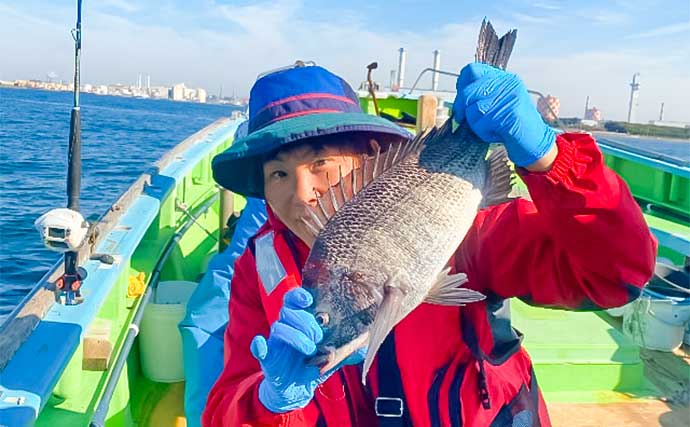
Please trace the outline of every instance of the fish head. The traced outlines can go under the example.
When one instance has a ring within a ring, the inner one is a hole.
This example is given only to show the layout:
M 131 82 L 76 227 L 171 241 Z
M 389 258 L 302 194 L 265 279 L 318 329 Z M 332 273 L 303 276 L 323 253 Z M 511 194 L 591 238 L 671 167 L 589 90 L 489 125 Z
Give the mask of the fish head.
M 374 321 L 379 306 L 382 300 L 381 286 L 385 279 L 381 274 L 352 270 L 344 267 L 316 268 L 306 265 L 302 284 L 312 294 L 314 302 L 309 309 L 323 330 L 323 339 L 318 345 L 314 364 L 321 366 L 326 370 L 335 366 L 356 351 L 367 345 L 369 328 Z

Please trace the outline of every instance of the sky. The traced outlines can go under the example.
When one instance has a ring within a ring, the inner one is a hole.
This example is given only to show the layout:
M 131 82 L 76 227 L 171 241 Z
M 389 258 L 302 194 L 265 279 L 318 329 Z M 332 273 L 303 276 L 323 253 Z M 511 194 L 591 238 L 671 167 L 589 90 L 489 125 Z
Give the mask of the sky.
M 508 69 L 518 74 L 530 89 L 561 98 L 561 117 L 582 117 L 586 100 L 601 110 L 605 119 L 626 120 L 631 78 L 635 72 L 640 74 L 638 121 L 658 120 L 660 104 L 664 102 L 664 120 L 690 122 L 690 0 L 599 0 L 569 1 L 547 0 L 357 1 L 265 0 L 254 1 L 202 0 L 84 0 L 83 18 L 82 82 L 96 84 L 135 83 L 139 73 L 151 75 L 151 84 L 168 86 L 181 82 L 217 95 L 222 85 L 224 95 L 246 96 L 258 73 L 302 60 L 311 60 L 339 74 L 356 87 L 366 76 L 366 65 L 376 60 L 379 65 L 373 78 L 387 85 L 392 70 L 397 68 L 398 48 L 407 49 L 406 85 L 411 84 L 422 69 L 432 65 L 432 50 L 441 50 L 441 68 L 455 73 L 472 60 L 479 27 L 484 16 L 489 18 L 499 33 L 518 28 L 518 38 Z M 74 45 L 69 32 L 76 20 L 76 0 L 0 0 L 0 80 L 43 79 L 52 72 L 65 81 L 72 79 Z M 440 77 L 441 89 L 454 89 L 453 77 Z M 423 87 L 430 87 L 430 75 L 422 80 Z

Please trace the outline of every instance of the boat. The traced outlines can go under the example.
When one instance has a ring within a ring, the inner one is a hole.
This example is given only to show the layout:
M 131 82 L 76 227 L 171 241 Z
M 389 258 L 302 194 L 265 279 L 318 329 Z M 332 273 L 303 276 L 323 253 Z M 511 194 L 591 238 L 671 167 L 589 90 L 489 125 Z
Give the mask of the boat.
M 162 426 L 185 425 L 182 410 L 183 382 L 154 382 L 142 374 L 142 359 L 167 358 L 176 351 L 168 348 L 158 354 L 144 354 L 135 332 L 158 284 L 173 281 L 197 282 L 209 258 L 220 249 L 227 220 L 242 211 L 243 198 L 218 189 L 211 176 L 211 159 L 232 144 L 234 132 L 245 118 L 239 115 L 221 119 L 181 142 L 158 161 L 151 172 L 143 175 L 113 204 L 97 223 L 95 237 L 79 252 L 80 264 L 88 274 L 82 288 L 83 303 L 70 306 L 56 302 L 55 280 L 62 275 L 63 263 L 57 263 L 37 284 L 0 329 L 0 425 L 73 426 Z M 671 353 L 641 349 L 622 333 L 620 322 L 603 312 L 569 312 L 530 307 L 516 300 L 512 305 L 514 325 L 526 334 L 524 343 L 531 356 L 555 425 L 651 425 L 648 417 L 683 420 L 690 384 L 690 357 L 681 350 Z M 690 185 L 690 168 L 627 150 L 600 137 L 607 164 L 625 178 L 645 210 L 645 218 L 660 243 L 660 255 L 682 265 L 690 255 L 690 221 L 686 219 Z M 380 109 L 390 116 L 416 117 L 421 98 L 391 96 L 377 101 Z M 360 100 L 365 111 L 373 113 L 373 100 L 365 95 Z M 615 416 L 616 422 L 600 424 L 600 420 Z M 631 420 L 626 424 L 616 424 L 623 416 Z
M 66 304 L 56 284 L 66 271 L 63 259 L 50 269 L 0 327 L 0 426 L 101 427 L 184 426 L 182 378 L 151 379 L 144 366 L 175 361 L 181 366 L 181 346 L 156 346 L 144 341 L 142 319 L 158 303 L 157 292 L 169 283 L 197 283 L 211 257 L 224 247 L 231 225 L 244 206 L 244 199 L 216 186 L 211 173 L 211 159 L 232 144 L 235 131 L 246 118 L 240 114 L 217 121 L 179 143 L 133 183 L 90 228 L 88 241 L 76 253 L 82 281 L 78 304 Z M 687 425 L 690 394 L 690 354 L 687 346 L 671 352 L 642 349 L 623 332 L 622 321 L 604 312 L 571 312 L 535 308 L 518 301 L 512 301 L 513 324 L 526 335 L 524 344 L 530 354 L 555 426 L 610 426 Z M 629 149 L 603 135 L 598 138 L 608 164 L 626 180 L 645 212 L 645 218 L 660 244 L 659 256 L 683 267 L 690 256 L 690 167 L 682 162 Z M 361 106 L 366 113 L 383 115 L 410 128 L 423 128 L 448 115 L 449 104 L 429 95 L 382 94 L 360 93 Z M 177 330 L 174 326 L 166 338 L 175 345 Z

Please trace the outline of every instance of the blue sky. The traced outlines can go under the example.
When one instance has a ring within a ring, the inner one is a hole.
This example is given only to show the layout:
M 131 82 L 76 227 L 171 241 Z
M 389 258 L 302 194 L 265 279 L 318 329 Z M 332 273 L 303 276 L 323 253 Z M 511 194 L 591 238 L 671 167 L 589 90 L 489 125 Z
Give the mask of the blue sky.
M 669 0 L 559 1 L 555 0 L 509 1 L 399 1 L 395 2 L 282 0 L 245 1 L 181 0 L 84 0 L 83 82 L 90 83 L 133 83 L 138 73 L 151 74 L 153 84 L 168 85 L 179 82 L 203 87 L 215 94 L 222 84 L 226 93 L 246 94 L 258 73 L 300 59 L 311 59 L 342 75 L 356 87 L 365 77 L 365 65 L 378 60 L 377 79 L 387 83 L 390 70 L 396 68 L 397 49 L 404 46 L 408 53 L 407 82 L 411 82 L 420 70 L 431 65 L 433 49 L 442 50 L 442 68 L 455 71 L 471 60 L 481 18 L 488 16 L 499 32 L 518 27 L 518 39 L 509 68 L 520 75 L 530 88 L 560 97 L 562 116 L 581 115 L 587 94 L 606 118 L 623 119 L 626 113 L 630 78 L 634 72 L 641 72 L 639 119 L 649 120 L 657 117 L 660 103 L 664 101 L 666 120 L 690 121 L 690 0 Z M 68 32 L 75 22 L 75 1 L 53 0 L 0 1 L 0 79 L 41 78 L 53 71 L 66 81 L 71 75 L 73 45 Z M 441 79 L 441 87 L 453 88 L 453 79 Z

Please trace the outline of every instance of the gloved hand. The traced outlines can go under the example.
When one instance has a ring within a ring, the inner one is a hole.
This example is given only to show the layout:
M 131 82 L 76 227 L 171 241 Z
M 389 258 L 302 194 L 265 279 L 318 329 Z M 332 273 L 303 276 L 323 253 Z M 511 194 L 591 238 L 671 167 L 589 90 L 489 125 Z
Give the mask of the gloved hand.
M 312 304 L 312 296 L 306 289 L 297 288 L 285 293 L 284 305 L 280 312 L 279 319 L 272 326 L 268 340 L 258 334 L 251 342 L 250 350 L 253 356 L 259 361 L 265 377 L 259 386 L 259 399 L 268 410 L 275 413 L 281 413 L 307 406 L 313 397 L 316 387 L 323 382 L 342 365 L 362 363 L 367 349 L 357 351 L 338 366 L 322 376 L 318 367 L 306 364 L 306 360 L 316 352 L 316 346 L 323 337 L 323 332 L 312 314 L 304 310 Z
M 471 129 L 485 142 L 502 142 L 505 146 L 509 157 L 518 166 L 525 167 L 535 162 L 547 154 L 555 142 L 556 134 L 542 119 L 531 99 L 522 81 L 515 75 L 483 63 L 471 63 L 463 68 L 456 84 L 457 94 L 453 107 L 453 119 L 459 123 L 466 119 Z
M 308 291 L 297 287 L 285 294 L 283 307 L 280 312 L 279 319 L 271 327 L 270 335 L 267 341 L 263 336 L 257 335 L 252 341 L 250 348 L 252 355 L 259 361 L 265 376 L 259 387 L 259 399 L 266 408 L 275 413 L 280 413 L 304 407 L 310 402 L 318 385 L 326 379 L 321 376 L 318 367 L 307 365 L 304 361 L 316 352 L 316 346 L 323 337 L 323 333 L 313 315 L 304 310 L 312 304 L 312 298 Z

